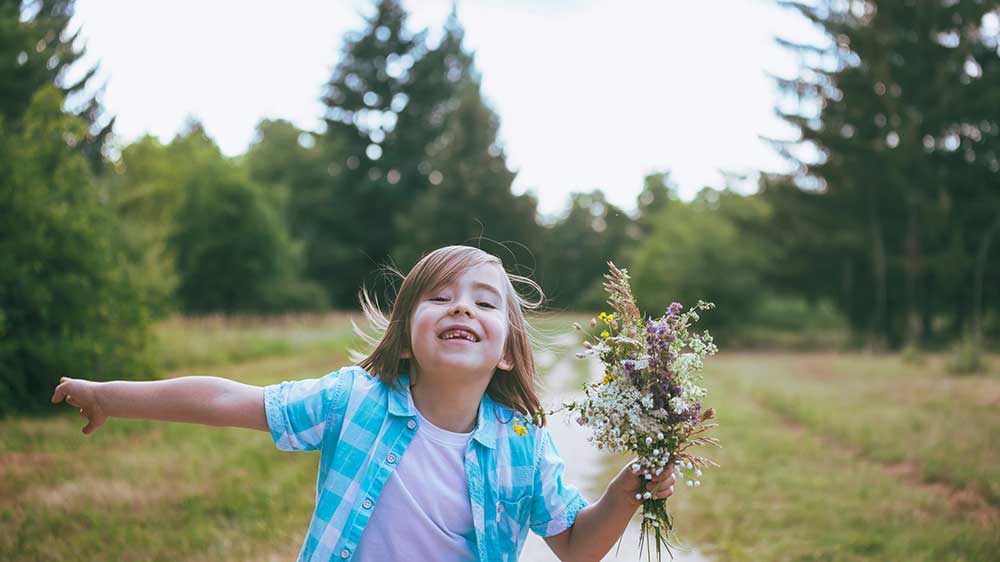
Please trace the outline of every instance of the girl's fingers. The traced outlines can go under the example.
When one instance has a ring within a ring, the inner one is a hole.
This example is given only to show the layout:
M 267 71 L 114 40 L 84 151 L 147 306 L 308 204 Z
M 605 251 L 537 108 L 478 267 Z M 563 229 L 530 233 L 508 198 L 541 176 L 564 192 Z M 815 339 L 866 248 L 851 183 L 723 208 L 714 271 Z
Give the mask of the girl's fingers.
M 650 480 L 645 480 L 645 489 L 651 492 L 655 493 L 660 490 L 663 490 L 675 484 L 676 478 L 673 473 L 664 473 Z
M 675 486 L 671 485 L 665 489 L 657 491 L 654 495 L 657 499 L 664 499 L 669 497 L 673 495 L 674 491 L 674 487 Z
M 65 389 L 66 385 L 65 382 L 61 382 L 55 389 L 52 399 L 51 398 L 52 403 L 57 403 L 61 402 L 66 395 Z

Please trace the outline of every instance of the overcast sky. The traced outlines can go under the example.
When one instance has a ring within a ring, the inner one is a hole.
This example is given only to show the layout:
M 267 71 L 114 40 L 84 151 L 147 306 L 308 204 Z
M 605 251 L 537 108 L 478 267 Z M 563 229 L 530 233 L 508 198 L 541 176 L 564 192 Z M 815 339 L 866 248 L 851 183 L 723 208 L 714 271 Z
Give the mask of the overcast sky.
M 767 74 L 791 75 L 796 61 L 773 43 L 775 35 L 810 41 L 817 35 L 801 17 L 775 6 L 771 0 L 628 1 L 538 0 L 461 0 L 458 5 L 459 18 L 466 30 L 466 47 L 474 51 L 486 98 L 501 119 L 500 138 L 516 176 L 514 192 L 534 191 L 543 213 L 553 214 L 565 208 L 570 192 L 602 188 L 612 202 L 632 211 L 646 173 L 670 170 L 685 200 L 704 186 L 723 187 L 720 171 L 784 170 L 785 165 L 758 136 L 788 137 L 791 133 L 774 115 L 776 87 Z M 191 114 L 199 119 L 227 156 L 242 153 L 251 141 L 256 124 L 263 118 L 284 118 L 307 130 L 321 127 L 320 93 L 338 59 L 345 31 L 360 29 L 373 4 L 365 0 L 315 1 L 143 1 L 77 0 L 75 21 L 87 42 L 88 61 L 101 63 L 100 79 L 108 81 L 103 100 L 108 111 L 117 116 L 116 132 L 125 144 L 148 132 L 168 143 Z M 429 28 L 435 38 L 452 5 L 450 0 L 407 0 L 410 30 Z

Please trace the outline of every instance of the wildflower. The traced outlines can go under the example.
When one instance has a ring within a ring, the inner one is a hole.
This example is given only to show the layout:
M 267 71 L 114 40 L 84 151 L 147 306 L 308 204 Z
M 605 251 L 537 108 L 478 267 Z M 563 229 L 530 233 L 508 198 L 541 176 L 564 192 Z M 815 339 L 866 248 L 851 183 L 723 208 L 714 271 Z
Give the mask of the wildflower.
M 671 469 L 677 474 L 677 481 L 692 487 L 700 487 L 701 467 L 715 463 L 686 451 L 693 442 L 715 444 L 713 439 L 691 438 L 693 432 L 714 415 L 710 408 L 701 409 L 706 392 L 699 373 L 703 368 L 703 358 L 715 354 L 717 350 L 709 333 L 698 334 L 691 330 L 691 324 L 699 319 L 694 310 L 709 310 L 708 304 L 701 301 L 691 310 L 685 313 L 681 304 L 674 301 L 659 318 L 644 317 L 631 292 L 628 273 L 609 263 L 611 271 L 604 286 L 610 294 L 608 301 L 615 312 L 602 312 L 590 320 L 591 336 L 578 356 L 595 356 L 603 362 L 604 372 L 601 381 L 585 387 L 585 398 L 564 406 L 575 413 L 577 422 L 591 430 L 587 439 L 599 449 L 634 454 L 639 457 L 630 467 L 633 474 L 642 476 L 645 483 Z M 643 503 L 642 535 L 655 544 L 657 551 L 663 546 L 672 546 L 669 540 L 673 527 L 663 500 L 654 499 L 651 492 L 644 490 L 634 496 Z M 692 480 L 684 479 L 684 469 L 692 469 Z M 604 325 L 597 331 L 599 321 Z
M 513 426 L 513 429 L 516 434 L 522 436 L 527 435 L 528 432 L 526 428 L 523 424 L 523 420 L 515 418 L 515 422 Z

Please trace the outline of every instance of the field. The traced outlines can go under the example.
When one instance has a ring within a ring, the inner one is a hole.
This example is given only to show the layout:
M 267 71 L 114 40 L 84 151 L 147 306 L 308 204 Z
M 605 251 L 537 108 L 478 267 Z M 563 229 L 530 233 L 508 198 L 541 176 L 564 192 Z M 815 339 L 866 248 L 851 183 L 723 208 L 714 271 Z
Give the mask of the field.
M 681 539 L 716 560 L 807 561 L 913 560 L 992 561 L 1000 548 L 1000 361 L 991 355 L 989 374 L 959 377 L 945 374 L 943 357 L 930 355 L 924 365 L 905 364 L 897 355 L 769 352 L 725 352 L 711 361 L 706 376 L 721 426 L 716 433 L 725 448 L 705 452 L 723 466 L 706 474 L 698 491 L 681 488 L 673 500 Z M 90 438 L 78 432 L 85 422 L 63 405 L 61 413 L 48 418 L 10 418 L 0 421 L 0 560 L 291 560 L 297 553 L 312 510 L 317 456 L 278 452 L 266 433 L 114 419 Z M 211 374 L 261 384 L 322 375 L 348 363 L 347 349 L 358 344 L 344 315 L 235 323 L 222 320 L 175 320 L 158 326 L 163 364 L 172 375 Z M 537 322 L 547 342 L 574 319 L 557 315 Z M 593 497 L 601 482 L 585 487 Z

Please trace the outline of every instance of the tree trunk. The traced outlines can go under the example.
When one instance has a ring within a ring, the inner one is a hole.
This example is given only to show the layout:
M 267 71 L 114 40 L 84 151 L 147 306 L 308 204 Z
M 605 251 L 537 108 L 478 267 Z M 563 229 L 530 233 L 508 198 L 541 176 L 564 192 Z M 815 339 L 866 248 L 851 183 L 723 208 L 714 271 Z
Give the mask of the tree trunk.
M 904 245 L 905 313 L 903 339 L 906 345 L 919 345 L 921 338 L 921 324 L 919 315 L 918 286 L 921 269 L 921 252 L 917 219 L 917 206 L 912 195 L 907 198 L 907 231 Z
M 998 213 L 984 235 L 982 239 L 976 261 L 974 276 L 973 307 L 973 336 L 976 346 L 981 345 L 982 333 L 982 305 L 983 283 L 988 255 L 993 236 L 1000 228 L 1000 213 Z
M 866 189 L 869 224 L 871 231 L 872 245 L 873 270 L 875 286 L 875 300 L 870 330 L 870 336 L 869 347 L 873 350 L 882 352 L 885 348 L 885 339 L 887 335 L 887 267 L 882 225 L 875 202 L 875 197 L 870 187 Z

